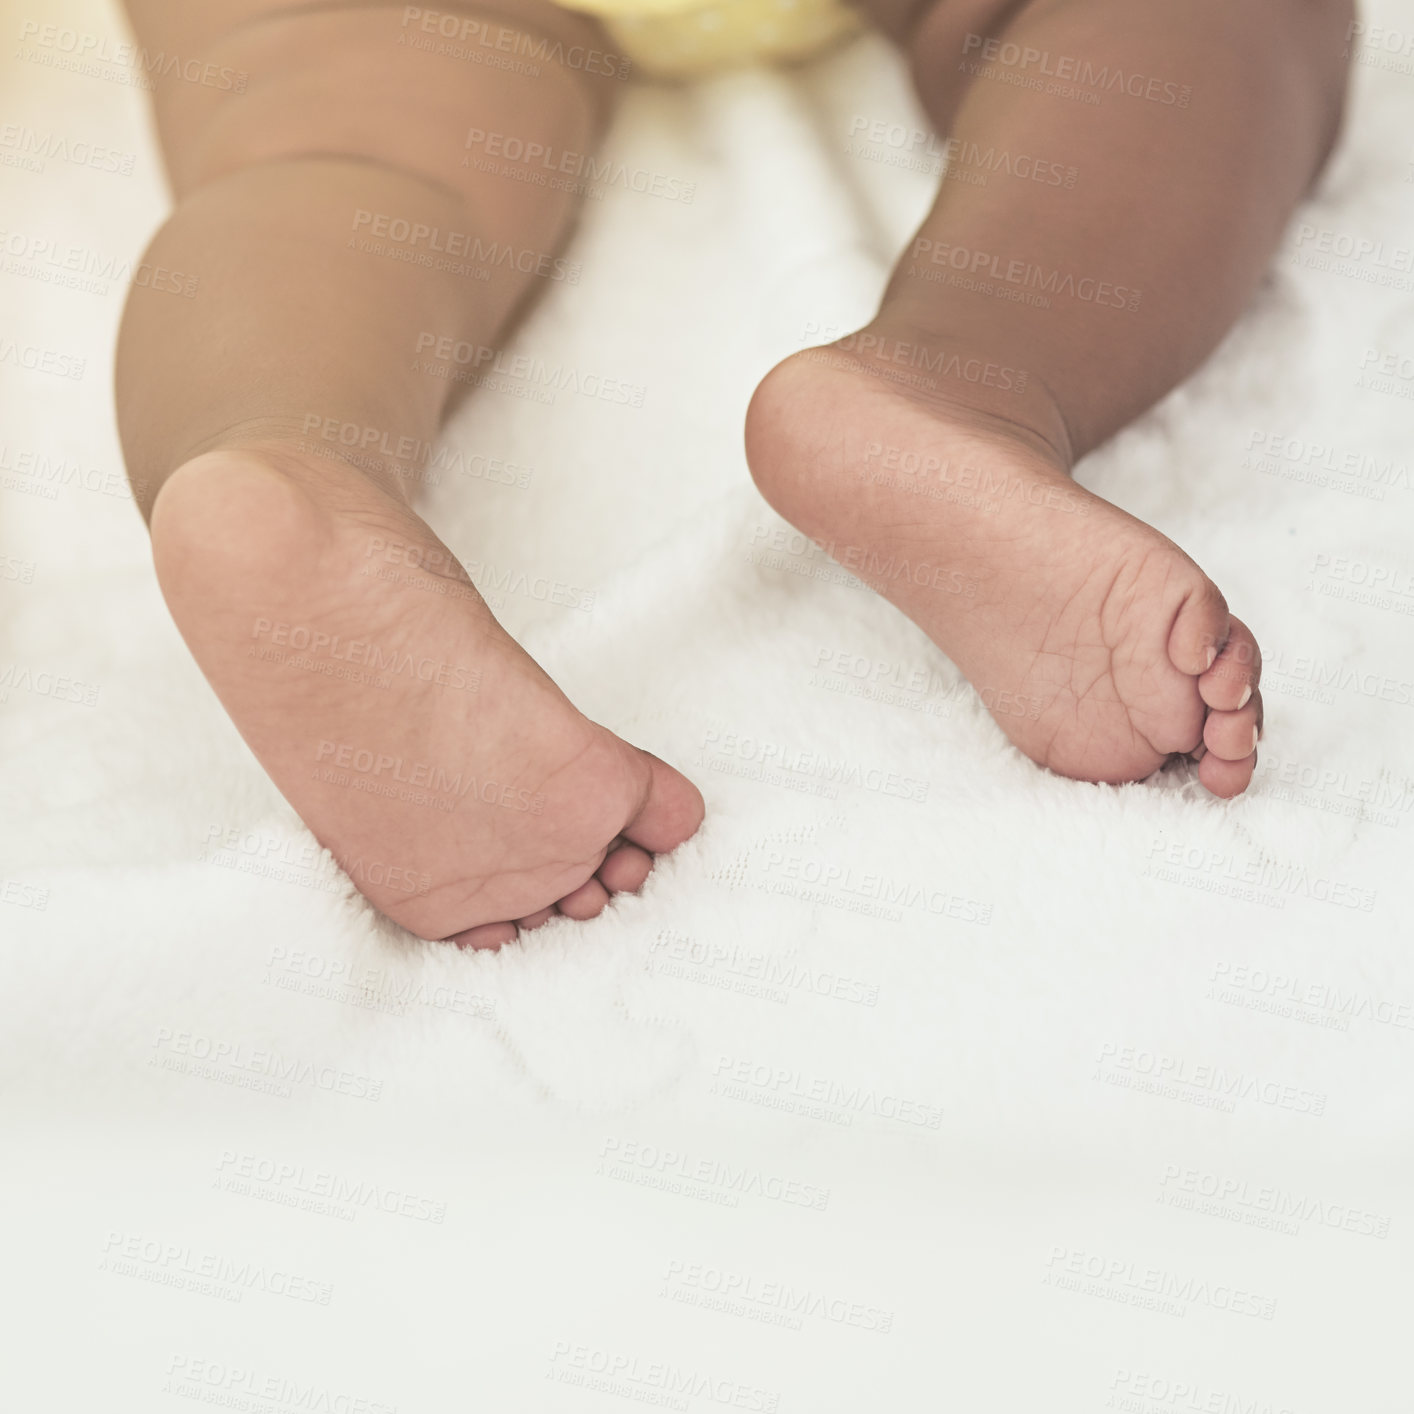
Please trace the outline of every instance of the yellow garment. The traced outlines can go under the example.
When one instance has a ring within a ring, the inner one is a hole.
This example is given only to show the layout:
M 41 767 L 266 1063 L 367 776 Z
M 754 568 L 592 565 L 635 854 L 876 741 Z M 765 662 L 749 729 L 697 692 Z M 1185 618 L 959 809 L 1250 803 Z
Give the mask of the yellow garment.
M 559 0 L 565 7 L 592 13 L 602 21 L 624 53 L 647 74 L 665 77 L 690 77 L 742 64 L 803 59 L 863 27 L 862 18 L 842 0 L 573 0 Z

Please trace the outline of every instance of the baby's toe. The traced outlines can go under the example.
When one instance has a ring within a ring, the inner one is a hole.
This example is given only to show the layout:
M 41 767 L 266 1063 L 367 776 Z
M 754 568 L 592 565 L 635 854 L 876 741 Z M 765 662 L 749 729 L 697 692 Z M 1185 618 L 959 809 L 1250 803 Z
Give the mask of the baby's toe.
M 541 909 L 532 914 L 517 920 L 517 926 L 520 931 L 525 932 L 532 931 L 542 926 L 552 918 L 558 916 L 556 908 L 552 905 Z
M 1237 711 L 1211 711 L 1204 726 L 1203 741 L 1209 753 L 1229 761 L 1240 761 L 1255 751 L 1260 732 L 1262 703 L 1260 693 L 1252 697 L 1242 709 Z
M 1247 706 L 1261 679 L 1261 657 L 1259 648 L 1250 630 L 1237 617 L 1232 617 L 1228 641 L 1212 665 L 1199 679 L 1200 696 L 1209 707 L 1224 713 L 1231 712 Z
M 1226 760 L 1210 750 L 1203 757 L 1198 766 L 1199 781 L 1211 794 L 1225 799 L 1233 797 L 1243 792 L 1251 781 L 1257 759 L 1255 751 L 1240 760 Z
M 447 939 L 463 949 L 495 949 L 515 940 L 518 933 L 514 922 L 499 922 L 490 924 L 479 925 L 456 934 Z
M 581 921 L 597 916 L 609 902 L 608 892 L 597 877 L 593 877 L 561 899 L 557 905 L 559 912 L 568 917 Z
M 635 845 L 624 843 L 613 847 L 596 875 L 610 894 L 638 892 L 646 881 L 653 867 L 653 858 L 651 854 Z

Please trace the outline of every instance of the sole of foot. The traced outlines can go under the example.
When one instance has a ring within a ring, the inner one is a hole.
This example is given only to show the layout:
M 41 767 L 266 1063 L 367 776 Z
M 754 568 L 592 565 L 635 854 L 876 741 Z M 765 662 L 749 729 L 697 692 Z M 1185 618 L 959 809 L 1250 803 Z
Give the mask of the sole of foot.
M 836 345 L 796 353 L 771 371 L 756 391 L 747 417 L 747 453 L 754 480 L 777 512 L 910 617 L 959 666 L 1008 738 L 1034 761 L 1066 777 L 1116 784 L 1144 779 L 1177 755 L 1199 758 L 1198 778 L 1214 796 L 1237 796 L 1251 781 L 1261 727 L 1260 658 L 1254 638 L 1195 562 L 1162 534 L 1074 483 L 1061 455 L 1028 426 L 965 402 L 965 388 L 941 388 L 942 378 L 921 378 Z
M 161 589 L 186 643 L 235 725 L 279 790 L 372 904 L 415 935 L 495 948 L 558 915 L 585 920 L 602 912 L 611 895 L 641 889 L 657 855 L 671 851 L 695 832 L 704 816 L 701 795 L 680 773 L 584 717 L 496 621 L 454 556 L 401 500 L 352 468 L 274 444 L 209 451 L 180 466 L 158 493 L 151 519 L 154 560 Z

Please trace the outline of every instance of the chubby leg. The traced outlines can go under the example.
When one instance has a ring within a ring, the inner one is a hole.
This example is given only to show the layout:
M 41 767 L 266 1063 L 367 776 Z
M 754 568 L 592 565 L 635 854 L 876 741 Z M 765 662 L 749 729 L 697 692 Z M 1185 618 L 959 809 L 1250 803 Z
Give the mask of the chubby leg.
M 156 93 L 157 120 L 178 206 L 152 243 L 147 264 L 195 281 L 189 298 L 153 283 L 132 291 L 119 338 L 116 400 L 128 469 L 151 528 L 158 579 L 181 633 L 242 735 L 295 809 L 380 910 L 421 936 L 493 947 L 557 910 L 578 919 L 598 913 L 611 892 L 642 886 L 655 852 L 672 849 L 698 827 L 701 797 L 677 772 L 583 717 L 497 623 L 458 562 L 410 507 L 420 454 L 433 439 L 454 388 L 458 349 L 490 349 L 552 262 L 574 210 L 573 192 L 516 179 L 515 163 L 465 164 L 471 133 L 498 134 L 565 153 L 589 150 L 607 113 L 612 82 L 592 74 L 583 57 L 605 47 L 592 25 L 538 0 L 441 10 L 497 52 L 527 56 L 519 68 L 470 65 L 426 44 L 413 7 L 360 4 L 308 7 L 254 0 L 131 0 L 137 37 L 151 49 L 199 56 L 219 78 L 208 85 L 174 77 Z M 224 72 L 245 76 L 241 93 L 219 85 Z
M 874 322 L 831 347 L 793 356 L 762 383 L 748 419 L 748 450 L 759 485 L 781 512 L 845 556 L 954 657 L 1019 747 L 1060 773 L 1103 782 L 1140 779 L 1174 753 L 1203 752 L 1199 778 L 1218 795 L 1238 794 L 1250 781 L 1261 718 L 1257 645 L 1198 566 L 1163 536 L 1072 483 L 1071 466 L 1187 376 L 1212 351 L 1251 295 L 1290 215 L 1335 140 L 1344 92 L 1345 0 L 937 0 L 919 11 L 904 0 L 877 0 L 880 18 L 907 45 L 923 104 L 950 139 L 951 166 L 935 205 L 898 264 Z

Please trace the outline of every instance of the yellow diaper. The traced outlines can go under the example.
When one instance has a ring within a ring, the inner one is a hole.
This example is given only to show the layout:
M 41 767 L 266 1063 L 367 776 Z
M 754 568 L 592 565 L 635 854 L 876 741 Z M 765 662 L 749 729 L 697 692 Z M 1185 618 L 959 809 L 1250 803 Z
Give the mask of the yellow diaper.
M 567 8 L 593 13 L 602 21 L 624 53 L 647 74 L 664 77 L 688 77 L 743 64 L 804 59 L 864 27 L 862 17 L 842 0 L 699 0 L 559 0 Z

